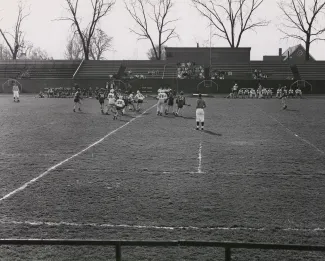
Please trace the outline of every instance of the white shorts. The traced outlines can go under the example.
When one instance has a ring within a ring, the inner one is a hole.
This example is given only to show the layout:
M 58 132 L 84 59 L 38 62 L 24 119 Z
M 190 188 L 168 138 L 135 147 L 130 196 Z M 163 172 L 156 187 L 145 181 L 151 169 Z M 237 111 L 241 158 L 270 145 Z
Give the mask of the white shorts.
M 196 108 L 196 122 L 204 122 L 204 110 L 202 108 L 198 108 L 197 110 Z
M 14 98 L 19 98 L 19 91 L 13 91 L 13 94 Z

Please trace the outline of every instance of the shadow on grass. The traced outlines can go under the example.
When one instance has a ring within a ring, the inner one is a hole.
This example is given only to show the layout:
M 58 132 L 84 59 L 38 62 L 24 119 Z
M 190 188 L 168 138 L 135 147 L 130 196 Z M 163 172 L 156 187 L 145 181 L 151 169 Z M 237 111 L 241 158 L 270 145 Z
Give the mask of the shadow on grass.
M 222 134 L 207 130 L 203 130 L 202 132 L 215 136 L 222 136 Z
M 286 109 L 286 111 L 299 112 L 299 110 L 293 109 Z
M 181 118 L 192 120 L 195 120 L 197 118 L 193 117 L 187 117 L 181 116 Z

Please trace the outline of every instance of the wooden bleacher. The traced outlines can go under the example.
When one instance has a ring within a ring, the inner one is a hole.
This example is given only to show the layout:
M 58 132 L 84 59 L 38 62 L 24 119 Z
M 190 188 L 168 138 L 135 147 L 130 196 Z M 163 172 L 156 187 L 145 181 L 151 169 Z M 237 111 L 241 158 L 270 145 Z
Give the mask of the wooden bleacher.
M 153 79 L 172 78 L 176 78 L 176 65 L 170 64 L 166 64 L 166 61 L 160 61 L 138 60 L 131 61 L 129 60 L 115 60 L 113 61 L 84 61 L 81 67 L 76 76 L 76 78 L 81 79 L 87 78 L 106 79 L 111 75 L 113 75 L 117 73 L 119 69 L 120 65 L 126 66 L 126 71 L 132 71 L 132 75 L 142 75 L 148 79 L 152 78 Z M 151 71 L 157 71 L 157 74 L 151 75 L 148 72 Z M 165 74 L 163 73 L 165 69 Z
M 312 62 L 307 62 L 303 64 L 298 64 L 296 65 L 298 69 L 302 80 L 325 80 L 325 61 L 314 61 Z
M 78 67 L 81 61 L 54 60 L 39 61 L 25 60 L 13 60 L 9 61 L 0 61 L 0 78 L 6 78 L 29 79 L 71 79 L 74 73 Z

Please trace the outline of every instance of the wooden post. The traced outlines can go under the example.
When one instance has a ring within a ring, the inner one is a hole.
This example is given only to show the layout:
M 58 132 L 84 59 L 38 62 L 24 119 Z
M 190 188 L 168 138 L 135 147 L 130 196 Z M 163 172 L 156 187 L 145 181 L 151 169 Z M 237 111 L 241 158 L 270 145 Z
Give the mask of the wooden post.
M 116 245 L 116 261 L 122 261 L 121 252 L 121 245 L 122 244 L 118 243 Z
M 225 250 L 225 261 L 231 261 L 231 249 L 228 247 L 226 247 Z

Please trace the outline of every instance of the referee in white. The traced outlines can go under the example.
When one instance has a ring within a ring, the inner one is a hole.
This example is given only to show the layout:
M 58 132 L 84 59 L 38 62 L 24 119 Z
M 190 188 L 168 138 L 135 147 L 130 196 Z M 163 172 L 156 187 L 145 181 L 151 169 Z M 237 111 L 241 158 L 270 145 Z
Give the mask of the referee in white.
M 206 108 L 206 104 L 204 100 L 203 101 L 202 96 L 203 95 L 199 94 L 197 102 L 196 111 L 196 124 L 197 122 L 196 130 L 199 130 L 200 126 L 200 122 L 201 124 L 201 130 L 204 130 L 204 109 Z

